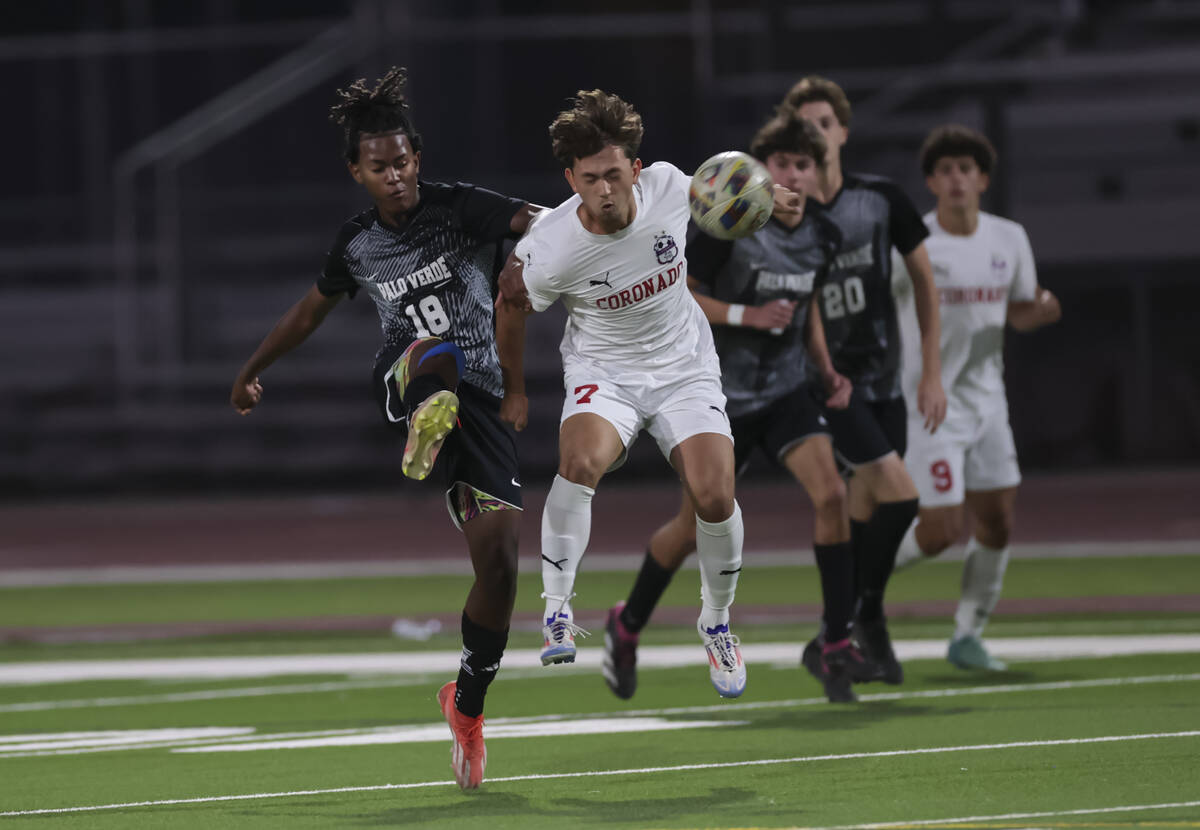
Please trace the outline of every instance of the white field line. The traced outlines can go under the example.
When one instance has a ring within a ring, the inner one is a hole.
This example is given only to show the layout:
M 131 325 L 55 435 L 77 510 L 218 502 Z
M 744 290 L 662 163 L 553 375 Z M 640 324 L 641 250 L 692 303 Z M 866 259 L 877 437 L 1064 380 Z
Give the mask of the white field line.
M 70 568 L 28 568 L 0 570 L 0 588 L 68 586 L 72 585 L 302 580 L 470 574 L 470 565 L 465 556 L 400 561 L 383 556 L 355 561 L 252 563 L 128 566 L 117 565 Z M 1129 542 L 1035 543 L 1013 545 L 1011 556 L 1017 558 L 1057 558 L 1200 555 L 1200 540 L 1155 541 Z M 747 568 L 815 564 L 811 548 L 761 549 L 744 552 L 744 563 Z M 596 551 L 587 556 L 585 568 L 589 571 L 636 571 L 645 554 Z M 531 573 L 540 569 L 540 559 L 525 556 L 520 563 L 520 570 Z M 940 561 L 962 560 L 962 547 L 956 546 L 940 557 Z M 684 568 L 698 569 L 697 560 L 693 557 L 685 561 Z M 10 551 L 26 558 L 22 551 Z
M 400 675 L 457 673 L 461 651 L 435 651 L 233 657 L 24 662 L 0 664 L 0 685 L 52 683 L 100 680 L 134 680 L 200 678 L 210 679 L 332 674 Z M 1151 654 L 1200 652 L 1200 634 L 1161 634 L 1153 636 L 1137 635 L 994 638 L 988 640 L 989 652 L 1010 662 Z M 705 663 L 700 644 L 694 646 L 646 646 L 638 650 L 640 668 L 681 668 Z M 741 650 L 746 663 L 799 665 L 801 644 L 793 643 L 743 644 Z M 946 641 L 940 640 L 903 640 L 893 643 L 900 660 L 943 658 Z M 503 664 L 506 669 L 542 668 L 538 651 L 530 649 L 514 649 L 504 655 Z M 575 667 L 590 670 L 601 668 L 602 647 L 584 647 L 579 650 Z
M 490 785 L 513 782 L 655 774 L 674 772 L 768 766 L 816 762 L 1001 750 L 1017 748 L 1034 748 L 1166 739 L 1200 737 L 1200 730 L 1165 733 L 1151 733 L 1083 738 L 934 747 L 900 750 L 791 757 L 732 762 L 722 762 L 578 772 L 532 774 L 486 779 Z M 202 797 L 0 812 L 0 817 L 55 814 L 172 805 L 210 803 L 344 793 L 454 786 L 454 781 L 430 781 L 401 784 L 388 784 L 309 790 Z M 945 823 L 952 820 L 938 820 Z
M 746 702 L 728 702 L 710 705 L 634 710 L 618 712 L 544 714 L 535 716 L 489 718 L 486 729 L 489 737 L 529 736 L 524 734 L 509 734 L 504 730 L 529 726 L 538 727 L 566 722 L 586 725 L 590 722 L 686 715 L 739 714 L 755 711 L 826 704 L 824 696 L 815 698 Z M 1160 683 L 1200 681 L 1200 673 L 1184 675 L 1167 675 L 1127 678 L 1107 678 L 1082 681 L 1071 681 L 869 694 L 860 695 L 859 702 L 894 701 L 1022 692 L 1051 691 Z M 20 753 L 3 744 L 10 738 L 0 738 L 0 758 L 33 757 L 47 755 L 70 755 L 155 748 L 198 747 L 225 743 L 229 738 L 188 736 L 170 740 L 148 736 L 143 740 L 111 741 L 101 744 L 64 748 L 59 744 L 24 748 Z M 324 742 L 349 741 L 353 743 L 394 743 L 397 730 L 430 729 L 439 739 L 444 738 L 445 727 L 441 722 L 431 725 L 404 725 L 266 734 L 240 735 L 242 742 L 315 741 Z M 12 737 L 57 742 L 65 736 L 58 734 L 43 734 Z M 741 724 L 745 721 L 721 721 L 717 725 Z M 83 738 L 92 733 L 79 733 Z
M 162 694 L 66 700 L 33 701 L 0 705 L 0 714 L 64 709 L 146 705 L 280 695 L 332 693 L 429 684 L 443 677 L 430 675 L 423 677 L 248 687 Z M 1117 686 L 1200 681 L 1200 673 L 1092 679 L 1088 680 L 964 687 L 906 692 L 859 694 L 859 700 L 864 702 L 980 695 L 1014 692 L 1063 690 Z M 786 708 L 826 703 L 825 696 L 777 701 L 735 702 L 706 706 L 624 711 L 623 715 L 687 714 L 728 710 L 732 708 Z M 542 677 L 542 671 L 532 672 L 504 672 L 505 679 Z M 602 716 L 593 714 L 541 715 L 545 718 L 577 718 Z M 522 719 L 502 719 L 508 722 L 518 722 Z
M 241 752 L 267 750 L 442 742 L 448 737 L 446 723 L 375 729 L 367 734 L 276 740 L 273 735 L 253 736 L 246 738 L 213 740 L 205 745 L 171 750 L 177 753 Z M 748 725 L 747 721 L 727 720 L 668 720 L 661 718 L 624 718 L 618 716 L 571 721 L 539 722 L 520 724 L 486 724 L 483 730 L 486 740 L 510 738 L 547 737 L 670 731 Z
M 210 737 L 222 739 L 236 737 L 246 737 L 255 731 L 253 727 L 201 727 L 197 728 L 159 728 L 124 730 L 109 730 L 51 733 L 35 733 L 0 736 L 0 751 L 28 748 L 28 744 L 35 744 L 59 747 L 106 744 L 116 744 L 142 740 L 177 740 L 201 737 Z
M 6 704 L 0 704 L 0 714 L 20 712 L 45 711 L 64 709 L 163 704 L 293 694 L 310 694 L 421 685 L 434 682 L 434 675 L 386 679 L 249 687 L 117 697 L 34 701 Z
M 223 736 L 219 728 L 184 730 L 159 730 L 125 732 L 116 731 L 94 737 L 69 740 L 52 733 L 14 746 L 12 752 L 0 745 L 0 759 L 87 754 L 128 750 L 163 749 L 184 753 L 240 752 L 281 749 L 297 749 L 442 742 L 448 737 L 445 721 L 437 723 L 307 732 L 254 734 L 253 727 L 227 731 Z M 611 716 L 572 721 L 534 722 L 515 724 L 486 724 L 483 735 L 488 739 L 567 736 L 667 731 L 747 725 L 747 721 L 725 720 L 714 721 L 676 720 Z
M 1178 809 L 1200 806 L 1200 801 L 1179 802 L 1066 810 L 1016 813 L 986 816 L 976 816 L 895 822 L 843 825 L 820 828 L 807 828 L 795 827 L 790 830 L 886 830 L 890 828 L 905 828 L 917 826 L 929 826 L 962 824 L 986 821 L 1003 821 L 1019 819 L 1040 818 L 1138 812 L 1171 809 Z

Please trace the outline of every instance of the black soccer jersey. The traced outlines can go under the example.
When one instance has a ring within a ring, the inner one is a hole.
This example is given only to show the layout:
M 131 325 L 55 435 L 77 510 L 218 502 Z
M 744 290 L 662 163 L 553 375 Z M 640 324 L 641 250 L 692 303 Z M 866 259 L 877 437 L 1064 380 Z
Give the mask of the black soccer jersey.
M 790 326 L 779 335 L 749 327 L 714 325 L 713 334 L 721 365 L 723 386 L 730 418 L 758 411 L 800 387 L 809 373 L 804 337 L 810 297 L 840 245 L 840 230 L 826 218 L 820 206 L 809 200 L 803 221 L 792 229 L 772 218 L 760 231 L 736 241 L 723 241 L 701 234 L 688 244 L 690 276 L 699 282 L 698 291 L 725 302 L 756 306 L 778 299 L 793 300 L 799 304 Z
M 829 351 L 836 369 L 850 380 L 865 400 L 887 400 L 902 396 L 899 369 L 901 351 L 895 305 L 891 288 L 891 248 L 895 247 L 906 256 L 928 235 L 928 229 L 909 199 L 896 184 L 882 177 L 847 174 L 842 188 L 825 210 L 843 234 L 839 251 L 820 291 L 820 309 Z
M 344 291 L 353 297 L 361 287 L 367 291 L 378 308 L 384 337 L 383 349 L 433 335 L 456 343 L 467 356 L 463 380 L 500 397 L 503 389 L 494 332 L 493 307 L 496 277 L 502 264 L 501 240 L 510 236 L 511 219 L 524 202 L 467 184 L 452 185 L 420 181 L 420 201 L 406 225 L 398 229 L 382 222 L 374 208 L 361 214 L 343 225 L 316 285 L 328 297 Z

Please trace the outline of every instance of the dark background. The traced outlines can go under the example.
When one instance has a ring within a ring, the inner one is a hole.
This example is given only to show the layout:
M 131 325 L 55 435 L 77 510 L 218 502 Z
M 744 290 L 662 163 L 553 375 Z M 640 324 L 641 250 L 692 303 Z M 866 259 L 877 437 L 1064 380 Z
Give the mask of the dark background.
M 1026 225 L 1043 282 L 1061 297 L 1065 317 L 1059 325 L 1031 335 L 1010 335 L 1006 357 L 1012 419 L 1024 467 L 1031 472 L 1197 464 L 1200 450 L 1200 3 L 1171 0 L 1136 2 L 925 0 L 802 2 L 686 0 L 592 4 L 452 0 L 401 2 L 79 0 L 5 6 L 0 41 L 0 90 L 5 164 L 0 200 L 0 491 L 10 497 L 396 485 L 399 445 L 378 420 L 367 382 L 379 332 L 374 307 L 365 297 L 340 305 L 309 342 L 264 374 L 265 399 L 250 418 L 238 418 L 228 405 L 228 389 L 240 365 L 283 311 L 309 288 L 342 221 L 367 205 L 341 161 L 338 133 L 325 117 L 336 87 L 396 64 L 408 67 L 416 125 L 425 137 L 424 177 L 475 182 L 549 206 L 570 194 L 550 151 L 545 127 L 576 89 L 600 86 L 635 103 L 648 125 L 641 157 L 691 168 L 717 150 L 741 147 L 787 88 L 803 74 L 821 73 L 843 84 L 856 108 L 844 167 L 897 178 L 923 211 L 933 205 L 916 166 L 916 150 L 930 127 L 953 120 L 987 131 L 1002 157 L 986 207 Z M 545 481 L 552 473 L 562 390 L 557 350 L 561 312 L 532 319 L 527 356 L 535 420 L 520 439 L 527 480 Z M 642 440 L 622 478 L 670 475 L 650 441 Z

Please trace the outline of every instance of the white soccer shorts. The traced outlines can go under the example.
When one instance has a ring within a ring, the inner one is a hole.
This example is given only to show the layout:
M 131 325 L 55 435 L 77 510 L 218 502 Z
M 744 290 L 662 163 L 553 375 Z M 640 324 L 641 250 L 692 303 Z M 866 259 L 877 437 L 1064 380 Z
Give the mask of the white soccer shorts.
M 718 374 L 695 373 L 663 382 L 661 376 L 641 375 L 637 383 L 620 383 L 592 368 L 583 365 L 568 368 L 564 375 L 566 395 L 560 425 L 573 415 L 587 412 L 598 415 L 614 426 L 625 449 L 620 458 L 610 469 L 615 469 L 622 464 L 639 431 L 644 428 L 656 441 L 662 454 L 669 460 L 671 451 L 686 439 L 702 433 L 717 433 L 733 440 L 725 410 L 726 401 Z
M 932 435 L 925 430 L 922 420 L 910 419 L 908 427 L 908 447 L 905 457 L 906 466 L 918 490 L 921 507 L 942 507 L 963 504 L 965 491 L 987 491 L 1016 487 L 1021 480 L 1015 445 L 1007 415 L 1005 411 L 985 421 L 957 425 L 946 422 Z

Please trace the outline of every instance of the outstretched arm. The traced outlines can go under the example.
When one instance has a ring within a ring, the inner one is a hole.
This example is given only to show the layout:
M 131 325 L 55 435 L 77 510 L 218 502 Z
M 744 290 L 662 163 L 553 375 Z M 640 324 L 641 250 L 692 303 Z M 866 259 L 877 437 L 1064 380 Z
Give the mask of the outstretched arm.
M 497 284 L 498 294 L 495 305 L 498 312 L 502 306 L 510 305 L 516 310 L 527 313 L 533 311 L 522 275 L 523 263 L 514 250 L 509 255 L 498 277 Z
M 1018 332 L 1031 332 L 1043 326 L 1057 322 L 1062 314 L 1061 306 L 1056 296 L 1048 290 L 1039 286 L 1036 291 L 1034 300 L 1010 303 L 1008 307 L 1007 322 Z
M 522 263 L 516 256 L 510 256 L 501 274 L 501 280 L 506 278 L 511 291 L 519 292 L 520 300 L 506 301 L 502 295 L 496 302 L 496 342 L 504 389 L 500 413 L 502 420 L 513 425 L 517 431 L 523 430 L 528 420 L 528 400 L 526 396 L 523 369 L 523 358 L 525 331 L 525 319 L 530 310 L 521 273 Z
M 941 379 L 939 301 L 930 260 L 923 242 L 903 257 L 913 285 L 915 307 L 921 336 L 922 372 L 918 388 L 918 410 L 925 420 L 924 425 L 932 434 L 945 419 L 947 403 Z
M 239 414 L 246 415 L 257 405 L 262 395 L 262 387 L 258 375 L 283 355 L 302 343 L 320 324 L 328 313 L 340 300 L 342 295 L 326 296 L 314 285 L 305 296 L 289 309 L 267 335 L 240 371 L 233 385 L 231 396 L 231 404 Z
M 510 222 L 510 230 L 516 234 L 523 235 L 528 229 L 538 215 L 543 211 L 548 209 L 537 205 L 526 203 L 514 214 Z
M 497 312 L 504 304 L 511 304 L 514 308 L 528 312 L 533 310 L 521 275 L 523 264 L 514 250 L 509 255 L 498 277 L 496 306 Z M 547 209 L 536 205 L 525 203 L 513 216 L 510 223 L 510 230 L 514 233 L 524 235 L 541 213 Z

